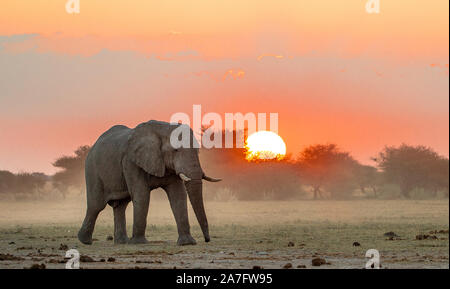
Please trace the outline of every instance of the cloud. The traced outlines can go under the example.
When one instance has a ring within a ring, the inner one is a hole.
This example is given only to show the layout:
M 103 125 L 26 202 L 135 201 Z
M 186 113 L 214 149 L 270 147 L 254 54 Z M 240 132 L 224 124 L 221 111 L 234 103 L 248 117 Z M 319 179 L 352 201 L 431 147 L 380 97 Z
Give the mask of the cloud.
M 272 57 L 276 59 L 281 59 L 285 57 L 283 55 L 273 54 L 262 54 L 258 56 L 257 60 L 260 61 L 264 58 L 267 57 Z
M 0 48 L 1 48 L 6 44 L 16 43 L 20 43 L 30 39 L 32 39 L 39 36 L 39 34 L 15 34 L 13 35 L 0 35 Z
M 231 69 L 227 71 L 226 71 L 222 78 L 222 82 L 223 81 L 230 77 L 229 76 L 233 79 L 239 79 L 244 77 L 245 76 L 245 72 L 243 70 L 239 69 L 235 70 Z

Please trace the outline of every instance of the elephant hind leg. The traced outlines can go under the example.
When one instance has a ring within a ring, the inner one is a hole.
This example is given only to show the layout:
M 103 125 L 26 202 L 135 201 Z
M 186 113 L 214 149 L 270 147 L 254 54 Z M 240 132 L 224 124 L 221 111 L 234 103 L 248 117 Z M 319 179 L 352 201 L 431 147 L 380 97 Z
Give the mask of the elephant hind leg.
M 126 230 L 126 216 L 125 214 L 127 206 L 130 201 L 130 199 L 124 199 L 120 200 L 116 200 L 109 204 L 113 207 L 114 219 L 114 243 L 117 244 L 124 244 L 128 242 L 129 241 Z
M 100 212 L 106 207 L 106 203 L 103 198 L 103 190 L 99 184 L 100 183 L 92 184 L 88 183 L 87 188 L 87 209 L 84 221 L 78 233 L 78 239 L 84 244 L 92 244 L 92 236 L 96 220 Z
M 92 208 L 88 207 L 85 218 L 81 227 L 78 233 L 78 239 L 84 244 L 88 244 L 88 245 L 92 244 L 92 236 L 94 229 L 95 223 L 99 213 L 105 207 L 101 208 L 95 208 L 97 207 Z

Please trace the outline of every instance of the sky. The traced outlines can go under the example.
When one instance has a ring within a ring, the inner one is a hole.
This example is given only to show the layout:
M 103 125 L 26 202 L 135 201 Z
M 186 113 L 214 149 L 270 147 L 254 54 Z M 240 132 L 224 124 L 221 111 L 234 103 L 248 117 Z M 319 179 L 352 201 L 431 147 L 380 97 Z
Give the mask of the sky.
M 288 153 L 296 154 L 308 145 L 320 143 L 335 143 L 365 164 L 386 145 L 412 144 L 429 146 L 448 158 L 449 147 L 449 0 L 380 0 L 380 13 L 369 14 L 365 9 L 366 0 L 281 0 L 277 1 L 255 0 L 157 0 L 80 0 L 80 14 L 68 14 L 65 9 L 66 0 L 2 0 L 0 7 L 0 170 L 56 172 L 52 162 L 61 155 L 70 155 L 80 145 L 92 145 L 99 135 L 115 124 L 122 124 L 133 127 L 142 122 L 153 119 L 169 121 L 172 114 L 180 112 L 192 114 L 192 105 L 201 104 L 203 113 L 278 113 L 280 135 L 286 143 Z

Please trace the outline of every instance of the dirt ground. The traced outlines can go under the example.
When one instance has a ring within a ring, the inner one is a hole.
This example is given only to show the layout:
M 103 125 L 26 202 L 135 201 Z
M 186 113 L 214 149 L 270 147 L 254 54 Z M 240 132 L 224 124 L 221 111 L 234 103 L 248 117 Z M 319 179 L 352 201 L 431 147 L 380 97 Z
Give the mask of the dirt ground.
M 368 249 L 379 250 L 382 268 L 449 268 L 449 200 L 355 200 L 349 201 L 207 202 L 206 207 L 210 225 L 211 243 L 204 242 L 198 225 L 191 209 L 190 214 L 192 234 L 197 241 L 197 246 L 176 246 L 177 233 L 175 223 L 168 202 L 163 200 L 152 200 L 148 219 L 147 234 L 150 243 L 145 245 L 116 245 L 107 237 L 113 235 L 112 209 L 108 207 L 99 216 L 94 234 L 95 242 L 89 246 L 82 244 L 75 238 L 84 215 L 85 205 L 79 198 L 56 202 L 29 201 L 25 202 L 0 201 L 0 268 L 24 268 L 44 264 L 46 268 L 65 268 L 65 254 L 68 249 L 76 249 L 82 254 L 80 268 L 252 268 L 256 266 L 267 268 L 364 268 L 367 261 L 365 254 Z M 130 236 L 132 220 L 132 205 L 127 211 L 128 232 Z M 314 258 L 324 258 L 327 264 L 311 266 Z M 393 231 L 395 235 L 384 235 Z

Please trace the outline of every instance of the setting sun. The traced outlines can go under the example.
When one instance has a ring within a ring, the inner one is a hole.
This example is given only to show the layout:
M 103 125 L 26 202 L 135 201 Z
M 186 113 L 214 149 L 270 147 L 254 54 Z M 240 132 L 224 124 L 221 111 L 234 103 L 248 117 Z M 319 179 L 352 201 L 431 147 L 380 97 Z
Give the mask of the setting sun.
M 260 131 L 254 133 L 247 138 L 246 144 L 247 152 L 246 159 L 250 161 L 259 159 L 261 160 L 278 159 L 282 159 L 286 154 L 286 145 L 281 137 L 275 133 L 270 131 Z

